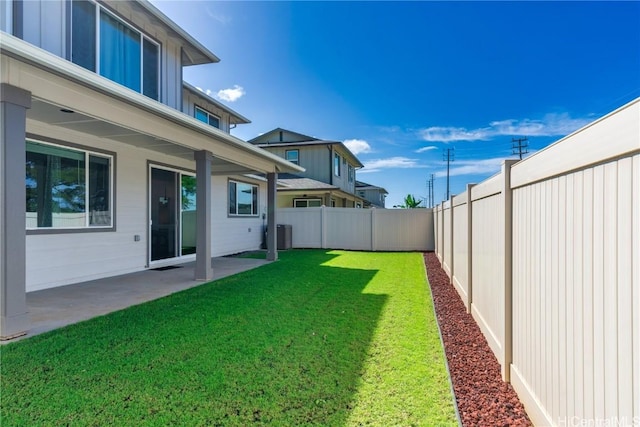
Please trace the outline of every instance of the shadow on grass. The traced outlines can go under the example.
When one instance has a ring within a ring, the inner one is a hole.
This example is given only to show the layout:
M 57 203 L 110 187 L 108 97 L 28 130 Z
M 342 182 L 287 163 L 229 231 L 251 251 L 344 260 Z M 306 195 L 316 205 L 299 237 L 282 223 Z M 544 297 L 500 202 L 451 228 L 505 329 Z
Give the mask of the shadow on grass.
M 320 250 L 282 252 L 281 261 L 167 297 L 2 347 L 2 418 L 10 425 L 36 424 L 121 425 L 237 425 L 258 424 L 291 425 L 341 425 L 347 421 L 373 334 L 387 296 L 361 293 L 377 271 L 332 267 L 322 265 L 336 256 Z

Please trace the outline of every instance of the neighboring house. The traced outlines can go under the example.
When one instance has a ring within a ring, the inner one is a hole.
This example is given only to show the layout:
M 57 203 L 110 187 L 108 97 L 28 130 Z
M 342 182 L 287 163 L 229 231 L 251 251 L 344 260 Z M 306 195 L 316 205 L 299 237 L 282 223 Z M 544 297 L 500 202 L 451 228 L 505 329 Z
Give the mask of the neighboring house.
M 386 197 L 388 193 L 384 188 L 373 185 L 360 181 L 356 181 L 356 194 L 364 199 L 364 207 L 368 207 L 385 208 L 385 203 Z
M 307 207 L 323 205 L 333 207 L 362 207 L 363 199 L 355 194 L 355 178 L 356 170 L 364 166 L 342 142 L 323 140 L 281 128 L 277 128 L 250 140 L 249 142 L 304 168 L 305 172 L 292 175 L 278 175 L 278 207 Z
M 207 280 L 212 277 L 210 257 L 260 248 L 265 214 L 269 225 L 268 258 L 277 259 L 275 226 L 276 178 L 277 173 L 301 173 L 303 168 L 228 134 L 231 128 L 248 120 L 182 81 L 182 67 L 219 62 L 218 58 L 147 1 L 120 1 L 36 0 L 32 1 L 2 1 L 0 5 L 0 336 L 4 340 L 22 334 L 29 328 L 25 302 L 27 292 L 195 260 L 195 279 Z

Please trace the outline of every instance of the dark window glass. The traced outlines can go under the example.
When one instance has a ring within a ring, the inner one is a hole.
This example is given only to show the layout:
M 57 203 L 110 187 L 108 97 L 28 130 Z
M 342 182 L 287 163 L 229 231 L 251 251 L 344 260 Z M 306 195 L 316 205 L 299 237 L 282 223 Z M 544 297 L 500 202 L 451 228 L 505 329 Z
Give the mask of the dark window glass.
M 219 128 L 220 123 L 219 118 L 213 115 L 209 114 L 209 118 L 208 121 L 209 125 L 213 126 L 214 127 Z
M 137 92 L 141 92 L 141 59 L 140 34 L 129 27 L 119 20 L 104 11 L 101 11 L 100 18 L 100 74 Z
M 287 160 L 295 164 L 299 164 L 299 150 L 287 150 L 285 153 L 286 160 Z
M 159 58 L 159 49 L 157 45 L 146 39 L 144 39 L 143 44 L 143 94 L 155 100 L 159 100 L 159 93 L 158 89 L 159 85 L 159 74 L 158 70 Z
M 258 206 L 258 187 L 256 186 L 252 186 L 252 214 L 257 216 L 258 212 L 257 213 Z
M 195 109 L 195 118 L 200 121 L 206 123 L 208 123 L 208 116 L 207 112 L 197 107 Z
M 236 183 L 234 182 L 229 182 L 229 214 L 233 215 L 237 214 L 236 197 Z
M 73 150 L 27 142 L 26 161 L 26 200 L 27 228 L 54 227 L 85 227 L 85 154 Z
M 87 1 L 81 0 L 72 0 L 72 23 L 71 36 L 72 48 L 71 61 L 76 64 L 95 72 L 96 64 L 96 16 L 95 5 Z
M 111 224 L 110 193 L 110 159 L 98 156 L 90 155 L 89 158 L 89 226 L 107 226 Z

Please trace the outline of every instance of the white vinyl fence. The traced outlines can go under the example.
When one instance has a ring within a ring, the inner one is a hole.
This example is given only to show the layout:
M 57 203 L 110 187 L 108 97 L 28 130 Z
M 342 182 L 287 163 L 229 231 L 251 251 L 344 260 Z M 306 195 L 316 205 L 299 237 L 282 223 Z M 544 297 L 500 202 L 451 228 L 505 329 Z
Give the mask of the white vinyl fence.
M 431 209 L 372 209 L 330 208 L 325 206 L 308 208 L 285 208 L 276 210 L 277 224 L 288 224 L 292 226 L 292 247 L 297 248 L 319 248 L 376 251 L 434 251 L 434 238 L 433 213 Z
M 536 425 L 640 425 L 640 98 L 520 162 L 506 161 L 500 173 L 435 208 L 436 252 L 457 291 L 479 325 L 502 367 L 503 379 L 511 382 Z

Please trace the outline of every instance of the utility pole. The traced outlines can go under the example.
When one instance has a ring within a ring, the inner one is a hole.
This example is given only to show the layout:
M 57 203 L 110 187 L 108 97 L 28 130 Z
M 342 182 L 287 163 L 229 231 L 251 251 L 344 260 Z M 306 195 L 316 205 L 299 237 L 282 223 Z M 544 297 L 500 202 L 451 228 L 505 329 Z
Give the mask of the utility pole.
M 431 174 L 430 179 L 427 180 L 428 196 L 428 207 L 433 207 L 434 201 L 434 174 Z
M 512 154 L 518 154 L 520 159 L 521 161 L 523 157 L 523 154 L 527 154 L 528 152 L 528 141 L 527 137 L 523 137 L 525 138 L 512 138 Z
M 445 200 L 448 200 L 450 196 L 450 188 L 449 184 L 450 178 L 450 163 L 455 160 L 454 159 L 454 148 L 447 148 L 443 154 L 443 160 L 447 162 L 447 175 L 446 192 L 446 196 Z

